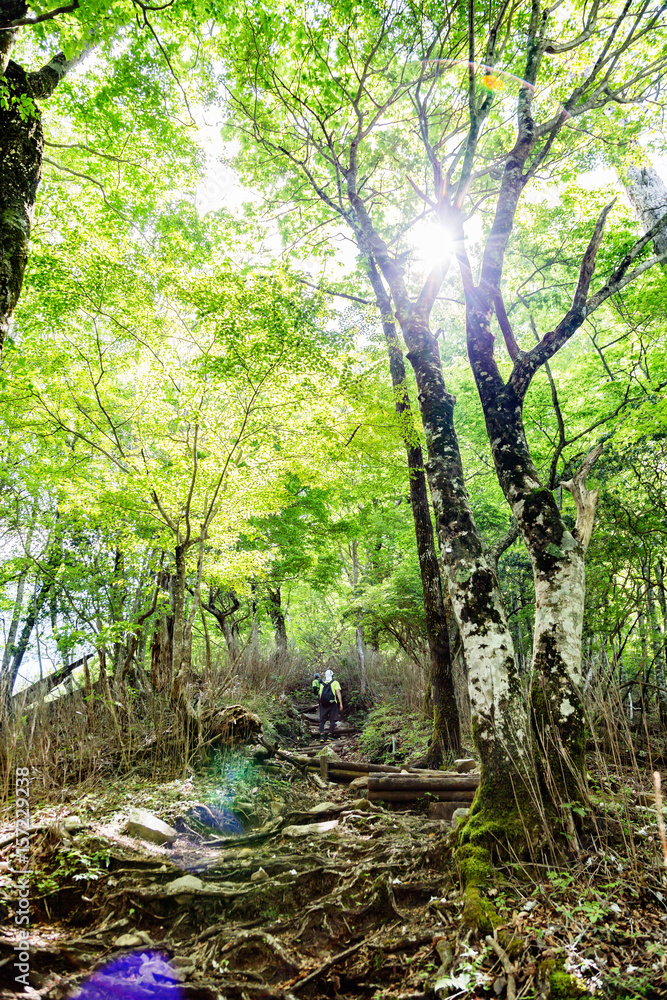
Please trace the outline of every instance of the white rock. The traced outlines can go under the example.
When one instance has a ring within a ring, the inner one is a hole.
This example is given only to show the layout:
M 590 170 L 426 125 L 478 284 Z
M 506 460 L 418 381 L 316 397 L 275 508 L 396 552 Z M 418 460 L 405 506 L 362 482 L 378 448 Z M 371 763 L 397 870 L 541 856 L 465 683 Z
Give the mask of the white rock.
M 338 826 L 338 820 L 333 820 L 300 826 L 297 825 L 285 827 L 282 832 L 284 836 L 290 836 L 297 837 L 323 834 L 329 832 Z
M 161 844 L 173 843 L 177 837 L 177 831 L 152 814 L 145 810 L 137 809 L 130 810 L 126 829 L 128 834 L 154 843 Z
M 127 933 L 117 937 L 113 942 L 114 947 L 121 948 L 135 947 L 144 943 L 141 937 L 136 933 Z
M 175 895 L 200 891 L 204 888 L 204 884 L 202 880 L 190 874 L 178 878 L 166 884 L 164 888 L 167 893 L 171 895 Z
M 474 770 L 478 766 L 477 761 L 471 758 L 464 759 L 459 759 L 454 761 L 454 765 L 458 773 L 467 773 Z

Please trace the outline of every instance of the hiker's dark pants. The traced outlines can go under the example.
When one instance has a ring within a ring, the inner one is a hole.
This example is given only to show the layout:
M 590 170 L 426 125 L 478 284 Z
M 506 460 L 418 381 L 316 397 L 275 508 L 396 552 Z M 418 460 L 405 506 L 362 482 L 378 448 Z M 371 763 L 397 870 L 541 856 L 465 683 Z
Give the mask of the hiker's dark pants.
M 320 705 L 320 736 L 324 734 L 325 725 L 328 718 L 330 724 L 330 734 L 333 738 L 336 721 L 337 723 L 339 716 L 338 704 L 334 703 L 329 705 Z

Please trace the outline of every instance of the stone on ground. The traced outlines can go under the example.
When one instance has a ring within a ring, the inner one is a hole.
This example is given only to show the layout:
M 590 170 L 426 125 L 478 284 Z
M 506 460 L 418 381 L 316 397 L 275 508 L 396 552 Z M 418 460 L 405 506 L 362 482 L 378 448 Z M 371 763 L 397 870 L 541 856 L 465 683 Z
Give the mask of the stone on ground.
M 454 765 L 458 773 L 467 773 L 474 770 L 478 766 L 477 761 L 471 758 L 467 758 L 463 759 L 454 760 Z
M 460 807 L 455 809 L 452 816 L 452 823 L 454 828 L 457 826 L 459 822 L 467 817 L 470 811 L 469 807 Z
M 467 812 L 470 803 L 460 800 L 454 801 L 432 802 L 429 806 L 428 816 L 432 819 L 441 820 L 451 822 L 455 812 L 458 810 L 464 810 Z
M 131 809 L 129 815 L 126 829 L 129 835 L 160 845 L 173 843 L 177 838 L 177 831 L 152 814 L 145 810 L 137 809 Z
M 331 820 L 323 822 L 304 825 L 295 825 L 285 827 L 282 832 L 284 836 L 290 836 L 297 837 L 313 835 L 322 835 L 331 831 L 338 826 L 338 820 Z
M 165 885 L 165 892 L 172 894 L 180 894 L 201 891 L 204 887 L 203 881 L 195 876 L 187 874 L 170 882 Z

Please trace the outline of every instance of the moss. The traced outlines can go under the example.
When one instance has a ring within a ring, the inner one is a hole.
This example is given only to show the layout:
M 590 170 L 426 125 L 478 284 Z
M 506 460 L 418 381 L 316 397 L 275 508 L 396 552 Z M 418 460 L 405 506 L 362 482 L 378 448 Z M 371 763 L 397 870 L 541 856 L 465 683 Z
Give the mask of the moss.
M 498 926 L 502 921 L 491 902 L 483 898 L 475 887 L 465 889 L 464 896 L 464 904 L 461 918 L 464 925 L 482 936 L 493 933 L 494 927 Z
M 561 970 L 552 973 L 549 978 L 549 982 L 551 993 L 551 1000 L 579 1000 L 589 993 L 577 978 L 568 974 Z
M 456 860 L 460 870 L 462 878 L 466 887 L 485 888 L 491 884 L 494 870 L 489 852 L 485 848 L 467 843 L 459 847 L 456 853 Z
M 464 886 L 464 906 L 462 916 L 463 924 L 482 935 L 492 933 L 494 927 L 502 922 L 491 902 L 481 896 L 481 891 L 493 884 L 495 872 L 489 851 L 483 847 L 464 843 L 456 852 L 456 859 Z

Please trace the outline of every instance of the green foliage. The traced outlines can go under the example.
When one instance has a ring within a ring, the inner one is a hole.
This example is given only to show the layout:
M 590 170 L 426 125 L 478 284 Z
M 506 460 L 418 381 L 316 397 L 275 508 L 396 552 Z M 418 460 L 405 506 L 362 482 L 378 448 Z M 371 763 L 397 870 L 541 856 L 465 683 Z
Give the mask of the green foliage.
M 368 714 L 360 739 L 360 745 L 364 753 L 375 763 L 401 763 L 415 756 L 425 754 L 427 749 L 432 730 L 432 723 L 416 713 L 406 713 L 405 708 L 396 703 L 384 702 Z M 395 739 L 396 749 L 394 752 L 392 738 Z
M 110 848 L 87 849 L 83 847 L 61 847 L 56 855 L 54 864 L 49 866 L 48 870 L 39 873 L 35 881 L 35 885 L 40 895 L 47 896 L 56 893 L 70 882 L 91 881 L 97 881 L 107 870 L 110 859 Z

